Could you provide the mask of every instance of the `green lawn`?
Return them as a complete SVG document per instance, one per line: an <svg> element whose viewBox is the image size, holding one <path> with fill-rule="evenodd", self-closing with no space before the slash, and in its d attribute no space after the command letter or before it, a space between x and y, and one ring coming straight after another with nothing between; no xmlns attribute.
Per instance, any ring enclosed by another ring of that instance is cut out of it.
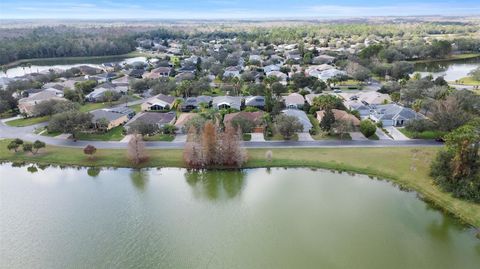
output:
<svg viewBox="0 0 480 269"><path fill-rule="evenodd" d="M452 83L464 85L473 86L480 86L480 81L478 80L476 80L472 77L464 77L452 82L450 83Z"/></svg>
<svg viewBox="0 0 480 269"><path fill-rule="evenodd" d="M36 117L22 118L9 121L5 122L7 125L15 127L22 127L36 124L48 121L50 117L48 116L44 116L40 117Z"/></svg>
<svg viewBox="0 0 480 269"><path fill-rule="evenodd" d="M409 138L414 139L435 139L441 137L443 137L446 133L447 132L437 131L432 131L416 132L410 131L405 128L396 128L402 133Z"/></svg>
<svg viewBox="0 0 480 269"><path fill-rule="evenodd" d="M324 148L248 149L249 160L245 166L249 168L260 167L312 167L354 172L388 179L406 188L416 190L426 200L475 226L480 228L480 205L455 198L451 195L440 190L434 183L429 174L429 167L439 148L433 147L394 147L390 148ZM82 149L48 146L36 155L27 154L23 152L14 153L5 149L10 140L0 140L0 160L20 162L33 162L45 164L120 167L133 167L126 157L126 149L99 149L92 160L83 154ZM149 161L142 164L138 167L185 167L182 158L183 150L167 149L148 150ZM266 161L265 154L268 150L272 150L272 162Z"/></svg>
<svg viewBox="0 0 480 269"><path fill-rule="evenodd" d="M169 142L174 140L175 136L174 135L164 134L155 134L157 135L149 136L144 136L143 140L146 141L165 141Z"/></svg>
<svg viewBox="0 0 480 269"><path fill-rule="evenodd" d="M118 126L104 133L80 133L76 134L76 139L80 140L95 141L119 141L124 138L123 131L123 126Z"/></svg>
<svg viewBox="0 0 480 269"><path fill-rule="evenodd" d="M36 124L48 121L51 118L48 116L43 116L41 117L31 117L18 119L6 122L7 125L15 127L22 127ZM108 107L108 103L87 103L83 105L78 109L82 112L87 112L98 109Z"/></svg>

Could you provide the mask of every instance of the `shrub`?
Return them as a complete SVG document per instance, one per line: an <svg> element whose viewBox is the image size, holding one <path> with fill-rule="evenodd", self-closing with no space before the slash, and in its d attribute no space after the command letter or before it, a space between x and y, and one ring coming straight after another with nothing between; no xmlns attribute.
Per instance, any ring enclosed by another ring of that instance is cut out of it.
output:
<svg viewBox="0 0 480 269"><path fill-rule="evenodd" d="M97 149L92 145L88 145L83 149L84 153L84 154L89 155L89 159L90 158L96 153Z"/></svg>
<svg viewBox="0 0 480 269"><path fill-rule="evenodd" d="M362 120L360 124L360 130L362 134L366 137L369 137L375 134L377 126L371 121L369 120Z"/></svg>
<svg viewBox="0 0 480 269"><path fill-rule="evenodd" d="M427 131L435 129L435 125L431 120L425 119L416 119L409 121L405 126L406 129L410 131L416 132L420 132Z"/></svg>

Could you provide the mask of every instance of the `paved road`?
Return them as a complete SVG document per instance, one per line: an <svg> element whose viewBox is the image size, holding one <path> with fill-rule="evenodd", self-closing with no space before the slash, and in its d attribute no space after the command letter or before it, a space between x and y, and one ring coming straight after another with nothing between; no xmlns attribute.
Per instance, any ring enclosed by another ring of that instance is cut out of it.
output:
<svg viewBox="0 0 480 269"><path fill-rule="evenodd" d="M302 148L323 148L346 147L391 147L424 146L441 146L442 143L431 140L417 140L414 139L406 141L380 140L353 141L337 140L303 141L254 141L244 142L244 146L248 148L291 148L295 147ZM51 145L70 147L82 148L89 144L99 148L107 148L111 149L118 148L126 148L128 143L117 141L75 141L57 138L37 135L32 132L37 128L46 125L45 123L24 127L11 127L6 125L0 121L0 138L19 138L28 141L41 140ZM176 149L184 147L184 142L146 142L147 148L155 148Z"/></svg>

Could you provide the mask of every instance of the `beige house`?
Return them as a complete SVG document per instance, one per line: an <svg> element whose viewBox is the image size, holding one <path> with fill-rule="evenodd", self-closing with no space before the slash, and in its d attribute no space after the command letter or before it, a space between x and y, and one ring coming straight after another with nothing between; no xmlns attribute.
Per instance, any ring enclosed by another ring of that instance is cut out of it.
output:
<svg viewBox="0 0 480 269"><path fill-rule="evenodd" d="M50 90L49 89L33 94L32 94L28 97L20 99L18 102L18 107L21 113L26 115L29 116L35 116L35 107L36 105L45 101L52 100L67 101L64 97L63 99L63 94L58 91Z"/></svg>
<svg viewBox="0 0 480 269"><path fill-rule="evenodd" d="M358 127L360 124L360 120L353 115L343 110L333 109L332 108L333 115L334 113L335 120L339 120L351 122L354 125L352 126ZM321 110L323 111L317 111L317 119L320 123L321 122L324 116L325 112L325 110Z"/></svg>
<svg viewBox="0 0 480 269"><path fill-rule="evenodd" d="M170 110L173 106L175 102L175 97L162 94L159 94L149 99L145 102L141 104L141 110L144 111L161 111Z"/></svg>

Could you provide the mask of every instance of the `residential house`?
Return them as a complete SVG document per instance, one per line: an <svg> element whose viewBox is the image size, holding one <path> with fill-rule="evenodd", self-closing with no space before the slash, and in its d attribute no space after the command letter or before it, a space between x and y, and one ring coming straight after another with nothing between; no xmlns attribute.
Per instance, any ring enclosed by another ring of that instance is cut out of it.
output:
<svg viewBox="0 0 480 269"><path fill-rule="evenodd" d="M36 93L31 94L27 97L23 98L18 101L18 107L20 111L20 113L24 114L28 116L34 116L36 115L35 111L35 107L36 105L49 100L67 101L63 96L63 92L59 94L58 90L51 90L47 89Z"/></svg>
<svg viewBox="0 0 480 269"><path fill-rule="evenodd" d="M195 79L195 75L193 73L185 72L184 73L180 73L175 76L175 79L177 83L188 80L192 80Z"/></svg>
<svg viewBox="0 0 480 269"><path fill-rule="evenodd" d="M248 107L254 107L259 109L264 110L265 106L265 97L263 96L249 96L245 97L245 106Z"/></svg>
<svg viewBox="0 0 480 269"><path fill-rule="evenodd" d="M196 109L198 109L202 103L207 107L209 107L213 104L212 103L213 98L210 96L198 96L196 97L190 97L186 98L181 107L182 111L187 112Z"/></svg>
<svg viewBox="0 0 480 269"><path fill-rule="evenodd" d="M350 122L353 126L358 127L360 124L360 120L353 115L343 110L336 109L332 109L333 114L336 121L345 121ZM320 122L321 122L325 114L325 110L320 110L322 111L317 111L316 116L317 120Z"/></svg>
<svg viewBox="0 0 480 269"><path fill-rule="evenodd" d="M315 98L321 95L322 94L315 94L312 93L305 95L305 99L307 103L311 106L313 105L313 102L314 98Z"/></svg>
<svg viewBox="0 0 480 269"><path fill-rule="evenodd" d="M293 116L297 118L300 123L302 124L303 128L302 132L307 133L308 133L313 126L310 121L307 115L304 111L295 109L285 109L287 110L283 110L282 113L289 116Z"/></svg>
<svg viewBox="0 0 480 269"><path fill-rule="evenodd" d="M354 110L359 112L361 118L368 118L371 109L369 105L366 105L361 102L359 102L355 100L346 100L348 101L344 101L344 106L350 110L354 111Z"/></svg>
<svg viewBox="0 0 480 269"><path fill-rule="evenodd" d="M318 56L313 58L312 61L313 64L332 64L335 59L335 57L327 55L320 55Z"/></svg>
<svg viewBox="0 0 480 269"><path fill-rule="evenodd" d="M329 79L339 76L345 76L347 75L345 71L339 70L335 68L333 69L331 69L323 71L319 74L318 73L317 78L321 80L326 81Z"/></svg>
<svg viewBox="0 0 480 269"><path fill-rule="evenodd" d="M106 101L105 94L107 92L111 92L115 95L123 95L127 93L128 91L128 86L120 86L115 84L109 83L106 83L96 86L93 91L85 96L85 99L90 102L101 102Z"/></svg>
<svg viewBox="0 0 480 269"><path fill-rule="evenodd" d="M397 104L387 104L385 105L377 105L373 106L369 118L376 122L382 122L383 126L403 126L411 120L424 118L424 116L416 112L409 108L404 107Z"/></svg>
<svg viewBox="0 0 480 269"><path fill-rule="evenodd" d="M218 97L214 97L212 102L212 106L217 109L226 109L231 108L239 110L241 110L242 101L242 97L236 96L216 96Z"/></svg>
<svg viewBox="0 0 480 269"><path fill-rule="evenodd" d="M237 66L232 66L225 68L225 70L223 76L224 77L240 77L240 75L241 67Z"/></svg>
<svg viewBox="0 0 480 269"><path fill-rule="evenodd" d="M143 78L148 79L157 79L163 77L169 77L171 72L171 68L169 67L159 67L157 68L156 68L147 73L144 73L142 76Z"/></svg>
<svg viewBox="0 0 480 269"><path fill-rule="evenodd" d="M144 111L161 111L170 110L173 106L175 102L175 97L167 95L162 94L158 94L141 104L141 110Z"/></svg>
<svg viewBox="0 0 480 269"><path fill-rule="evenodd" d="M121 107L117 108L107 109L102 109L96 110L89 112L92 116L93 114L92 121L93 125L97 128L100 128L99 123L102 119L106 120L108 123L106 130L109 130L116 127L124 124L131 118L132 118L135 113L134 111L126 107Z"/></svg>
<svg viewBox="0 0 480 269"><path fill-rule="evenodd" d="M155 112L141 112L131 119L125 126L127 132L129 128L133 125L139 122L141 122L147 124L154 124L161 128L167 124L169 124L173 125L175 122L176 117L176 113L174 112L161 113Z"/></svg>
<svg viewBox="0 0 480 269"><path fill-rule="evenodd" d="M226 114L223 121L224 125L231 124L234 120L242 118L247 120L253 123L254 125L254 131L259 132L263 132L263 121L264 123L263 117L265 113L263 111L249 112L241 111L241 112Z"/></svg>
<svg viewBox="0 0 480 269"><path fill-rule="evenodd" d="M263 66L263 70L266 74L267 73L274 71L280 71L281 68L280 65L279 65L271 64L273 65L268 65L264 67Z"/></svg>
<svg viewBox="0 0 480 269"><path fill-rule="evenodd" d="M305 100L303 96L297 93L292 93L287 96L285 96L283 97L285 104L286 108L291 109L302 109L305 103Z"/></svg>
<svg viewBox="0 0 480 269"><path fill-rule="evenodd" d="M287 75L285 73L278 71L272 71L265 74L267 75L265 76L270 77L275 77L280 80L279 81L281 84L286 85L287 83Z"/></svg>

